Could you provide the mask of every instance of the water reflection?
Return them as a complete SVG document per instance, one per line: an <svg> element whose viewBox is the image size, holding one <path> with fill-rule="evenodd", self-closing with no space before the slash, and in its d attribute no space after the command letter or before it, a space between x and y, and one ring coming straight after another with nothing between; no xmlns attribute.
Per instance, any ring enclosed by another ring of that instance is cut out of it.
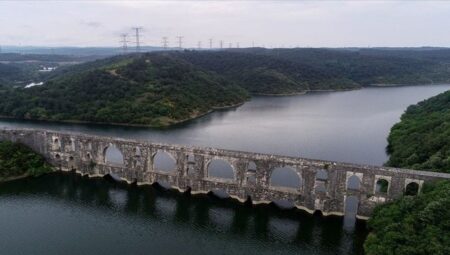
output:
<svg viewBox="0 0 450 255"><path fill-rule="evenodd" d="M11 254L25 253L26 244L19 245L19 240L38 241L38 234L28 233L24 236L17 232L5 233L7 229L14 227L23 227L32 228L41 220L64 222L58 229L60 238L75 235L103 236L108 235L111 240L122 239L109 254L138 251L143 248L160 249L168 249L172 252L193 252L197 254L211 254L218 250L224 254L269 254L276 252L283 254L362 254L362 239L366 234L364 223L357 220L356 227L351 233L344 231L342 218L314 216L297 210L280 210L272 206L246 206L230 199L220 199L209 195L193 196L146 186L128 185L100 178L92 179L68 173L57 173L34 179L26 179L8 183L0 184L0 216L8 218L25 217L32 219L29 226L21 226L20 221L0 221L0 246L7 245L11 250ZM106 254L102 248L103 243L101 239L94 243L87 241L78 243L72 253L85 253L86 248L93 254ZM12 235L12 243L5 244L1 238L6 235ZM38 247L32 254L53 254ZM35 211L21 210L31 206L36 203L40 209ZM201 247L197 246L201 239L208 241ZM66 244L62 242L58 251L63 251ZM48 231L55 231L50 224ZM72 223L71 217L78 219ZM72 212L68 217L67 212Z"/></svg>

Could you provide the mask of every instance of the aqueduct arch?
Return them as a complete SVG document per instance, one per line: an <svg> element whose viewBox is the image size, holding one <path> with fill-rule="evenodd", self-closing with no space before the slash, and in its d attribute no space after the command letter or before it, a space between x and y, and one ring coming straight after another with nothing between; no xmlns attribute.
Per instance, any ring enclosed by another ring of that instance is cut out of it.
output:
<svg viewBox="0 0 450 255"><path fill-rule="evenodd" d="M450 174L419 171L404 169L362 165L256 153L162 144L89 135L56 132L47 130L27 130L0 130L0 140L9 140L23 143L42 155L58 169L65 171L73 169L82 174L93 176L101 176L112 173L124 180L141 184L164 183L181 191L189 190L192 194L205 193L214 190L223 190L232 197L243 202L250 199L254 203L269 203L273 201L291 201L295 207L312 212L319 210L325 215L343 215L346 209L351 207L346 203L357 198L357 217L362 218L368 217L377 204L390 201L407 193L413 195L420 192L424 183L444 179L450 179ZM160 151L170 163L170 167L158 167L158 157ZM131 163L139 158L146 167ZM155 169L174 170L169 173L155 170ZM220 171L216 172L212 168L225 169L225 174ZM320 192L320 187L325 188L324 192ZM116 154L117 160L110 154Z"/></svg>

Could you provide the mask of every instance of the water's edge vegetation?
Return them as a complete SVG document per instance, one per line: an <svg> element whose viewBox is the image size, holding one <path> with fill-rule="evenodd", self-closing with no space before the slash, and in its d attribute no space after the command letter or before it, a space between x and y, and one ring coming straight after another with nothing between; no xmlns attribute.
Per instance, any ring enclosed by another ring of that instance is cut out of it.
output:
<svg viewBox="0 0 450 255"><path fill-rule="evenodd" d="M450 254L450 237L448 232L450 228L450 181L441 181L436 183L426 183L418 196L405 196L395 201L377 207L368 222L368 227L372 230L364 244L367 255L389 255L394 254L399 255L440 254L438 255ZM391 156L386 164L390 166L449 173L450 169L450 91L448 91L409 107L401 117L401 121L392 127L388 140L387 152Z"/></svg>
<svg viewBox="0 0 450 255"><path fill-rule="evenodd" d="M47 163L43 156L39 155L23 144L6 141L0 141L0 182L8 181L20 178L31 176L35 177L52 171L51 165Z"/></svg>

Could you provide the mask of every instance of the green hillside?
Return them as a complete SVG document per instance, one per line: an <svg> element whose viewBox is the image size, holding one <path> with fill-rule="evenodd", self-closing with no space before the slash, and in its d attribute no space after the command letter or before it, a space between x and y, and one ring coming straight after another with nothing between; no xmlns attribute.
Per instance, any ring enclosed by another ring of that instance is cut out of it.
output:
<svg viewBox="0 0 450 255"><path fill-rule="evenodd" d="M448 233L450 226L450 210L448 206L450 202L450 181L446 180L435 183L425 183L421 193L416 196L405 196L389 203L377 206L371 218L368 222L368 226L371 231L364 244L366 255L387 255L396 254L401 255L418 254L450 254L450 237ZM388 139L389 143L387 150L390 156L387 165L391 166L438 172L450 173L450 90L441 94L409 107L401 117L401 121L392 128Z"/></svg>
<svg viewBox="0 0 450 255"><path fill-rule="evenodd" d="M251 93L256 94L282 94L297 93L312 90L329 90L352 89L361 87L353 81L341 75L333 73L328 70L323 70L314 65L295 62L272 56L253 54L247 50L238 52L230 51L202 52L195 51L175 52L172 54L206 70L222 75L231 80Z"/></svg>
<svg viewBox="0 0 450 255"><path fill-rule="evenodd" d="M155 126L164 126L172 124L204 114L217 107L223 107L243 103L248 97L244 90L228 82L219 76L203 71L184 61L164 54L146 54L142 55L121 56L87 63L60 70L47 80L44 85L25 89L9 89L1 91L0 115L18 118L60 121L77 121Z"/></svg>
<svg viewBox="0 0 450 255"><path fill-rule="evenodd" d="M387 165L391 166L433 171L438 171L450 173L450 90L439 95L426 100L416 105L410 106L402 116L401 121L392 128L388 140L388 146L387 151L390 156Z"/></svg>
<svg viewBox="0 0 450 255"><path fill-rule="evenodd" d="M242 103L248 98L247 94L278 95L301 93L309 91L355 89L372 85L430 84L450 82L450 50L442 49L328 49L270 49L252 48L250 49L234 49L219 51L172 51L109 57L74 65L78 61L87 61L89 57L60 56L56 55L38 55L0 54L0 95L3 99L0 103L0 115L7 117L61 121L101 122L132 125L159 126L166 126L204 114L216 108ZM38 72L41 65L54 65L59 68L50 72ZM45 85L26 89L20 88L29 83L43 81Z"/></svg>
<svg viewBox="0 0 450 255"><path fill-rule="evenodd" d="M252 49L236 49L231 51L236 52L241 52L273 57L284 60L303 65L307 65L314 68L318 71L325 73L332 77L349 80L355 83L359 86L363 86L388 84L399 85L446 83L450 82L450 49L433 49L425 50L421 48L365 49L360 48L350 49L320 49L322 48L272 49L254 48Z"/></svg>

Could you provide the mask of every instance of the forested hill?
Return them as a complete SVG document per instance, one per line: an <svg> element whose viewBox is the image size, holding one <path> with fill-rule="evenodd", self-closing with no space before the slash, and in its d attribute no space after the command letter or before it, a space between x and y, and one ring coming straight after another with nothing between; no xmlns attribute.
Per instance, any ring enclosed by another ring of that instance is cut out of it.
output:
<svg viewBox="0 0 450 255"><path fill-rule="evenodd" d="M392 128L388 140L388 145L387 152L391 155L387 165L391 166L433 171L437 171L450 173L450 90L439 95L426 100L416 105L410 106L402 116L401 121Z"/></svg>
<svg viewBox="0 0 450 255"><path fill-rule="evenodd" d="M350 89L359 88L360 85L349 79L339 73L321 68L314 64L300 63L269 55L253 54L246 51L214 51L210 52L206 51L186 51L184 52L173 52L172 55L182 58L187 61L206 70L211 71L224 76L253 94L286 94L303 92L313 90L329 90Z"/></svg>
<svg viewBox="0 0 450 255"><path fill-rule="evenodd" d="M247 98L247 94L243 89L228 82L221 77L200 69L178 58L162 54L145 54L122 56L100 60L66 68L59 70L46 81L44 85L28 88L3 88L0 92L0 115L5 116L19 118L64 121L79 121L124 124L134 124L150 126L165 126L201 115L217 107L223 107L243 103Z"/></svg>
<svg viewBox="0 0 450 255"><path fill-rule="evenodd" d="M287 49L275 49L252 48L248 49L232 49L231 52L267 56L314 68L317 72L326 74L334 79L340 79L350 81L358 86L381 85L393 85L447 83L450 82L450 49L432 48L382 48L366 49L362 48L348 49L305 48Z"/></svg>
<svg viewBox="0 0 450 255"><path fill-rule="evenodd" d="M437 183L425 183L419 195L413 196L406 195L394 201L377 206L368 222L368 226L371 231L364 244L366 255L385 255L396 254L400 255L419 254L450 254L450 237L448 233L450 225L450 180L444 180ZM450 90L441 94L411 106L407 110L401 117L401 121L392 128L388 140L388 151L390 158L386 165L391 166L438 172L450 173Z"/></svg>
<svg viewBox="0 0 450 255"><path fill-rule="evenodd" d="M102 122L124 124L135 124L153 126L165 126L201 115L215 108L242 103L247 99L247 94L274 94L278 95L300 93L309 91L353 89L375 84L382 85L450 83L450 50L443 49L419 50L305 49L265 49L253 48L216 51L172 51L118 56L72 65L60 64L65 61L85 59L67 56L41 55L37 56L9 55L1 54L0 67L0 115L8 117L68 121ZM39 68L53 66L54 61L63 61L56 64L56 70L41 72ZM23 89L24 85L35 83L44 82L44 85Z"/></svg>

